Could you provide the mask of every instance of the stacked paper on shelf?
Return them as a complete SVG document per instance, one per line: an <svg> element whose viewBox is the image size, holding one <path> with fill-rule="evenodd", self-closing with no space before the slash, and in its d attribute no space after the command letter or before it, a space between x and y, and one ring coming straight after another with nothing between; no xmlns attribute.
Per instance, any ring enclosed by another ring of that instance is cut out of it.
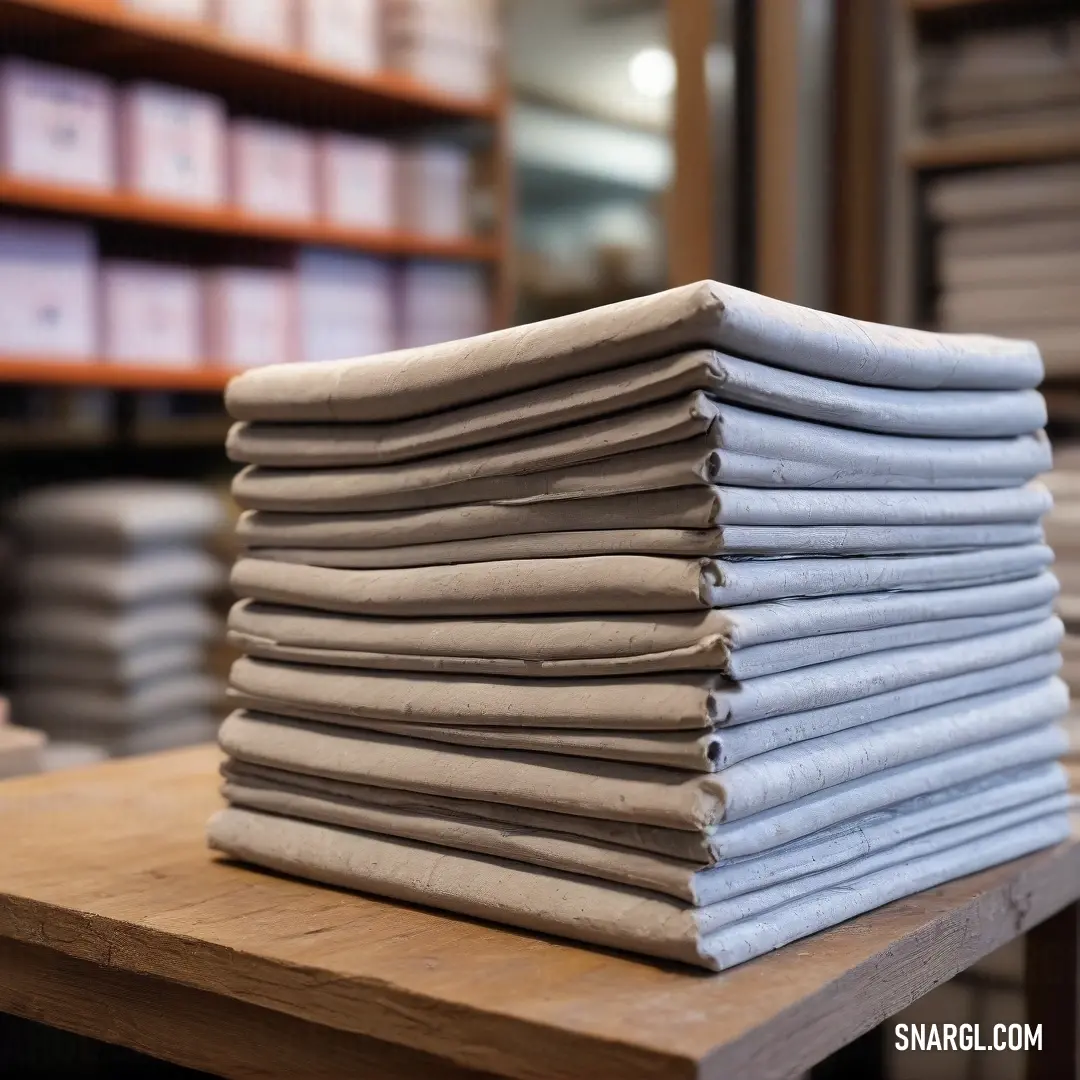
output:
<svg viewBox="0 0 1080 1080"><path fill-rule="evenodd" d="M1063 718L1069 697L1058 673L1062 624L1051 611L1058 589L1039 522L1052 500L1035 478L1050 467L1038 350L1031 343L933 334L854 322L706 282L593 311L461 341L358 360L257 369L230 383L230 457L245 464L232 489L243 508L229 637L245 654L231 670L232 713L221 728L228 806L209 825L212 847L278 871L720 970L896 898L1057 842L1066 834Z"/></svg>
<svg viewBox="0 0 1080 1080"><path fill-rule="evenodd" d="M221 687L205 673L205 649L220 631L204 597L221 581L220 564L201 548L220 518L220 504L210 493L193 486L160 482L116 480L42 488L23 495L10 507L9 521L21 545L12 580L16 603L5 629L4 661L17 723L46 731L55 742L94 745L113 755L140 753L200 741L211 735Z"/></svg>
<svg viewBox="0 0 1080 1080"><path fill-rule="evenodd" d="M1069 375L1080 371L1080 164L1062 164L1008 167L946 176L930 182L927 209L938 227L936 269L939 288L938 323L946 331L980 330L1033 338L1038 344L1050 375Z"/></svg>

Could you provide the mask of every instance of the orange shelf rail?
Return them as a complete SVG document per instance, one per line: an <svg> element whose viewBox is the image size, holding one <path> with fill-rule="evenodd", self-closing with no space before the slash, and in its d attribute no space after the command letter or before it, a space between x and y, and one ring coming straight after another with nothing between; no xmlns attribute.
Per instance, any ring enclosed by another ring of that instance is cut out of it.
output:
<svg viewBox="0 0 1080 1080"><path fill-rule="evenodd" d="M230 207L206 208L149 198L126 192L102 192L65 186L0 177L0 205L72 215L138 223L164 228L274 241L282 241L342 248L376 254L476 261L496 261L500 250L495 242L481 239L441 240L412 234L355 229L317 220L305 221L253 216Z"/></svg>
<svg viewBox="0 0 1080 1080"><path fill-rule="evenodd" d="M132 365L99 361L63 360L27 357L0 357L0 384L56 385L124 390L147 390L221 393L237 371L218 367L183 368L160 365Z"/></svg>

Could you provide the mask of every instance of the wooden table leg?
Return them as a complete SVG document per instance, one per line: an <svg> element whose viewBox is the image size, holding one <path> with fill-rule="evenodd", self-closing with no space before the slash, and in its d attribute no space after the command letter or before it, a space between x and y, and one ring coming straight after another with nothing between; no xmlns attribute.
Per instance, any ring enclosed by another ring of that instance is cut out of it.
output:
<svg viewBox="0 0 1080 1080"><path fill-rule="evenodd" d="M1042 1049L1026 1051L1026 1080L1080 1080L1080 903L1074 903L1029 931L1025 940L1025 996L1028 1025L1042 1024Z"/></svg>

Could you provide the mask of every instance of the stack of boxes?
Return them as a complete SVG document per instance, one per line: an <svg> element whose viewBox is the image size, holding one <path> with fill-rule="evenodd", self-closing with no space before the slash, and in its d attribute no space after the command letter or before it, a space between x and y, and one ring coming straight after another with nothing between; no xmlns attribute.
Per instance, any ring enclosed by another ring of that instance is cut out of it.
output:
<svg viewBox="0 0 1080 1080"><path fill-rule="evenodd" d="M18 546L11 578L15 604L6 625L3 657L15 722L50 734L50 752L86 757L85 747L107 756L140 753L201 741L212 736L221 687L206 671L205 650L220 633L220 624L206 605L206 597L222 582L221 564L204 550L204 542L221 521L221 506L211 493L195 486L145 481L104 481L36 489L16 499L8 516Z"/></svg>

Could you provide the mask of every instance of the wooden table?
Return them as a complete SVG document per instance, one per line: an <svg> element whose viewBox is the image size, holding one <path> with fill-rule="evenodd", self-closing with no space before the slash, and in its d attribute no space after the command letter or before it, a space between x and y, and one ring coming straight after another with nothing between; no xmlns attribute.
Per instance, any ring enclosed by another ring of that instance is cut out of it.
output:
<svg viewBox="0 0 1080 1080"><path fill-rule="evenodd" d="M1030 937L1029 966L1040 978L1029 999L1030 1020L1045 1023L1044 1052L1029 1055L1031 1075L1062 1079L1076 1074L1076 904L1080 891L1080 840L886 907L722 975L707 975L270 875L223 861L205 849L202 826L217 805L216 749L203 748L0 783L0 1010L232 1078L460 1078L493 1075L530 1079L786 1078L810 1066L995 948L1042 922Z"/></svg>

